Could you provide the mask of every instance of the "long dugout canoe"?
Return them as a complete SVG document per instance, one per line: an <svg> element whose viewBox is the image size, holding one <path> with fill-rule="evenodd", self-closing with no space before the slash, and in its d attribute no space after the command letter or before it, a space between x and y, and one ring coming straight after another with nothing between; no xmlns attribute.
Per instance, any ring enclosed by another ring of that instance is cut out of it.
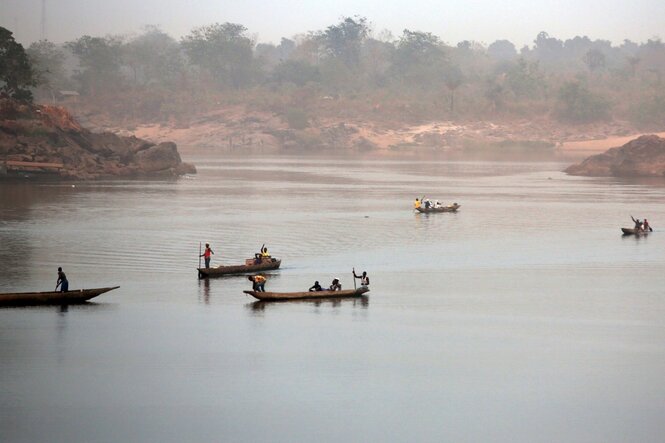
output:
<svg viewBox="0 0 665 443"><path fill-rule="evenodd" d="M0 295L0 306L20 306L43 305L62 305L82 303L102 294L118 288L119 286L112 287L74 290L63 292L52 291L48 292L5 293Z"/></svg>
<svg viewBox="0 0 665 443"><path fill-rule="evenodd" d="M357 289L351 290L330 291L332 290L316 291L290 292L291 293L269 292L260 292L247 290L243 292L256 298L263 301L295 300L302 299L342 298L345 297L358 297L369 291L369 287L363 286Z"/></svg>
<svg viewBox="0 0 665 443"><path fill-rule="evenodd" d="M281 259L273 259L269 261L266 260L259 264L231 265L227 266L221 265L216 267L206 268L197 268L199 273L199 278L204 278L238 274L247 274L262 271L278 269L281 264Z"/></svg>

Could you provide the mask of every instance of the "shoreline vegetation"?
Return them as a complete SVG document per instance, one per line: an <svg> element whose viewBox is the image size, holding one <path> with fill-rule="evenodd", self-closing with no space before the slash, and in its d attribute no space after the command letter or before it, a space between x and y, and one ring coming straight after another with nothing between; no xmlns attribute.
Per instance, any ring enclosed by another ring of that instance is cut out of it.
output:
<svg viewBox="0 0 665 443"><path fill-rule="evenodd" d="M217 23L196 27L178 41L153 25L134 35L96 36L85 35L60 45L43 39L24 50L7 29L0 27L0 45L11 50L16 72L6 73L1 93L17 99L65 107L91 133L113 132L125 137L138 137L154 144L177 143L184 154L215 153L228 155L301 154L340 154L425 157L484 160L548 160L575 161L621 145L644 134L665 134L665 45L658 37L641 43L626 40L619 44L583 36L562 40L540 31L531 44L518 49L507 39L485 44L467 40L452 44L427 31L404 29L400 36L377 31L366 17L345 17L323 29L281 39L278 44L258 43L249 29L238 23Z"/></svg>

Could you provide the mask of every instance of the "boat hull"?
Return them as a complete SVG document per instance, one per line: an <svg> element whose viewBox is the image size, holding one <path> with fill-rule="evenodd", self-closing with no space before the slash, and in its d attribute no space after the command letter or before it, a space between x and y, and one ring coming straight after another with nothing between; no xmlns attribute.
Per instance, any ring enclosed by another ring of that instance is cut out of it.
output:
<svg viewBox="0 0 665 443"><path fill-rule="evenodd" d="M291 300L314 299L342 298L351 297L357 297L361 296L367 292L369 292L369 288L365 286L352 290L330 291L330 290L310 292L309 291L285 293L271 292L242 291L262 301L278 301Z"/></svg>
<svg viewBox="0 0 665 443"><path fill-rule="evenodd" d="M640 230L633 228L621 228L623 234L626 235L646 235L651 231L646 231Z"/></svg>
<svg viewBox="0 0 665 443"><path fill-rule="evenodd" d="M278 269L281 264L281 260L277 259L269 261L265 261L259 264L243 265L236 265L226 266L222 265L217 267L207 268L198 268L199 278L220 277L220 276L248 274L263 271Z"/></svg>
<svg viewBox="0 0 665 443"><path fill-rule="evenodd" d="M10 293L0 294L0 306L23 306L46 305L62 305L83 303L97 296L115 289L119 288L119 286L112 287L74 290L66 292L38 292L16 293Z"/></svg>
<svg viewBox="0 0 665 443"><path fill-rule="evenodd" d="M455 204L453 205L440 207L438 208L429 207L431 208L418 207L420 208L414 208L420 213L429 213L452 212L457 212L457 211L461 206L462 205Z"/></svg>

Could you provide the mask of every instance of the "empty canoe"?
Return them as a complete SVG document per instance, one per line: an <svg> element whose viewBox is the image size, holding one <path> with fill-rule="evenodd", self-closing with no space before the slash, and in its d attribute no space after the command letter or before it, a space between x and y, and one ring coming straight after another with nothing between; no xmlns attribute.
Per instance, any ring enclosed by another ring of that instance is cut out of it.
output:
<svg viewBox="0 0 665 443"><path fill-rule="evenodd" d="M119 286L112 287L74 290L63 292L54 291L50 292L40 292L10 293L0 294L0 306L19 306L42 305L61 305L82 303L106 292L119 288Z"/></svg>

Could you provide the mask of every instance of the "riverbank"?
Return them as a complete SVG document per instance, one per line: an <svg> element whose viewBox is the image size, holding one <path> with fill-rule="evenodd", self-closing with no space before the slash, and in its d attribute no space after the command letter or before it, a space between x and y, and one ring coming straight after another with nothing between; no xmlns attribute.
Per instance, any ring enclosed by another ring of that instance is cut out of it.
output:
<svg viewBox="0 0 665 443"><path fill-rule="evenodd" d="M81 180L114 177L168 177L197 172L195 167L182 161L175 143L164 140L153 142L132 136L119 136L111 132L93 132L85 128L63 107L27 104L4 98L0 102L0 174L4 176L46 174L56 177Z"/></svg>
<svg viewBox="0 0 665 443"><path fill-rule="evenodd" d="M141 124L134 127L115 126L107 121L98 126L98 130L110 130L126 136L133 136L159 143L168 140L176 142L184 153L266 154L293 153L338 153L351 152L387 156L415 156L441 154L459 157L490 158L508 156L577 160L622 144L644 134L625 122L617 122L567 126L545 119L506 121L434 121L413 125L379 119L319 118L300 129L295 129L280 118L268 112L247 111L240 107L228 107L191 119L188 123L176 122ZM89 116L92 125L96 119Z"/></svg>

